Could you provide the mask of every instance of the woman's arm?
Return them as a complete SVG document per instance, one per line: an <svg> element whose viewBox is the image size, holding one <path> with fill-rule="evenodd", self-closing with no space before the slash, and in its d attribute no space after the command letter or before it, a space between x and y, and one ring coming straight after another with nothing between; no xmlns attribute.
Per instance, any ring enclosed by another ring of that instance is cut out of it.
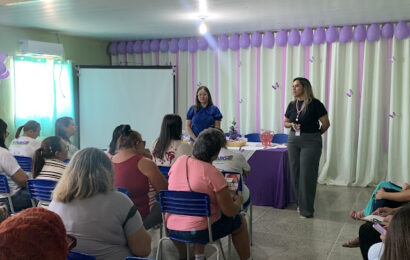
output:
<svg viewBox="0 0 410 260"><path fill-rule="evenodd" d="M26 187L26 185L28 178L27 174L26 174L21 168L17 170L17 172L12 175L11 178L18 186L22 188Z"/></svg>
<svg viewBox="0 0 410 260"><path fill-rule="evenodd" d="M157 191L163 190L167 190L168 188L168 183L164 176L161 173L156 165L153 161L146 158L142 158L139 162L138 164L138 168L141 172L143 174L148 178L150 182Z"/></svg>
<svg viewBox="0 0 410 260"><path fill-rule="evenodd" d="M319 118L320 123L321 121L320 133L323 134L325 133L330 126L330 124L329 119L327 114Z"/></svg>
<svg viewBox="0 0 410 260"><path fill-rule="evenodd" d="M216 120L215 122L214 120L214 125L216 128L220 128L221 126L221 121L220 120Z"/></svg>
<svg viewBox="0 0 410 260"><path fill-rule="evenodd" d="M236 195L232 197L230 192L227 187L226 187L215 193L216 197L217 203L223 214L228 217L232 217L238 214L242 206L243 199L241 195Z"/></svg>
<svg viewBox="0 0 410 260"><path fill-rule="evenodd" d="M141 227L138 231L131 235L127 237L128 246L133 254L139 257L144 257L150 254L151 250L151 238L147 231L145 230L144 226L141 226Z"/></svg>
<svg viewBox="0 0 410 260"><path fill-rule="evenodd" d="M376 198L377 200L384 199L400 202L406 202L410 201L410 190L403 190L399 192L386 192L383 187L381 189L376 192Z"/></svg>
<svg viewBox="0 0 410 260"><path fill-rule="evenodd" d="M295 124L292 122L291 122L289 118L285 117L284 118L284 124L285 128L292 128L296 131L300 129L300 124Z"/></svg>
<svg viewBox="0 0 410 260"><path fill-rule="evenodd" d="M192 130L192 120L186 120L186 129L189 136L194 140L196 140L196 137Z"/></svg>

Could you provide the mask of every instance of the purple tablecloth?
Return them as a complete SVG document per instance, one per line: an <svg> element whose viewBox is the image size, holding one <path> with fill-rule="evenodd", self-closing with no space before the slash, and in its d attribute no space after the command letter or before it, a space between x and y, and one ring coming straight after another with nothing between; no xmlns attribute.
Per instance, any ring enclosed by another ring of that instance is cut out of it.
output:
<svg viewBox="0 0 410 260"><path fill-rule="evenodd" d="M252 155L248 161L251 167L251 174L244 180L250 191L252 204L260 206L272 206L276 208L285 208L290 202L294 202L293 190L291 185L288 161L287 148L281 148L277 149L258 150Z"/></svg>

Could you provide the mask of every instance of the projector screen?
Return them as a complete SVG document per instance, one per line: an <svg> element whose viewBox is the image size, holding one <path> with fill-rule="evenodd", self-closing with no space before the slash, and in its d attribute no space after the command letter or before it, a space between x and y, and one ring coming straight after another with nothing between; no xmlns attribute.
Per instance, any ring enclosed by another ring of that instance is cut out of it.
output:
<svg viewBox="0 0 410 260"><path fill-rule="evenodd" d="M106 67L80 66L79 73L79 119L78 123L79 127L79 139L80 148L91 147L95 147L101 149L107 149L112 137L112 133L115 127L121 124L129 124L131 128L141 133L143 140L145 140L147 148L159 135L163 116L175 112L174 95L174 79L173 68L169 66L135 67Z"/></svg>

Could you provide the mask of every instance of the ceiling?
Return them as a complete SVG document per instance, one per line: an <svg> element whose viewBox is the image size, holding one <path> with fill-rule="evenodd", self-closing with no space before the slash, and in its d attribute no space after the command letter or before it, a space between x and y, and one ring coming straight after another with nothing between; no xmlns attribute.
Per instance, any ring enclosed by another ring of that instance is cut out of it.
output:
<svg viewBox="0 0 410 260"><path fill-rule="evenodd" d="M121 39L125 40L140 39L167 38L199 35L198 30L199 0L32 0L0 0L0 25L36 28L69 34L107 39ZM312 27L335 25L380 23L404 20L410 21L410 0L275 0L206 0L207 9L206 18L210 33L215 35L226 33L260 31Z"/></svg>

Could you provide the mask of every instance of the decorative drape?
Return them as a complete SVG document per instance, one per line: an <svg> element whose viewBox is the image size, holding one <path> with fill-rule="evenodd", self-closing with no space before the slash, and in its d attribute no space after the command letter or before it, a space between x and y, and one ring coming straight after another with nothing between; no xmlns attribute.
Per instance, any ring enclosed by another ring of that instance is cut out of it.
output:
<svg viewBox="0 0 410 260"><path fill-rule="evenodd" d="M410 158L408 150L410 146L410 92L409 88L410 76L410 38L399 39L395 37L375 38L370 34L370 40L366 38L340 42L330 38L322 44L295 44L294 33L289 34L289 43L282 44L276 32L276 43L271 49L262 44L252 44L245 48L225 48L219 42L219 48L209 48L192 51L174 50L128 54L112 54L112 65L175 65L177 72L177 112L184 119L189 106L193 104L196 90L199 85L205 85L209 87L214 102L220 109L223 115L221 128L227 133L232 120L236 120L241 134L257 132L261 129L270 129L277 133L289 131L283 127L283 118L287 105L292 99L291 87L293 78L301 76L307 77L311 81L315 97L322 101L327 108L331 125L327 133L323 135L323 150L320 165L319 183L360 186L373 185L383 180L389 180L398 184L410 181Z"/></svg>

